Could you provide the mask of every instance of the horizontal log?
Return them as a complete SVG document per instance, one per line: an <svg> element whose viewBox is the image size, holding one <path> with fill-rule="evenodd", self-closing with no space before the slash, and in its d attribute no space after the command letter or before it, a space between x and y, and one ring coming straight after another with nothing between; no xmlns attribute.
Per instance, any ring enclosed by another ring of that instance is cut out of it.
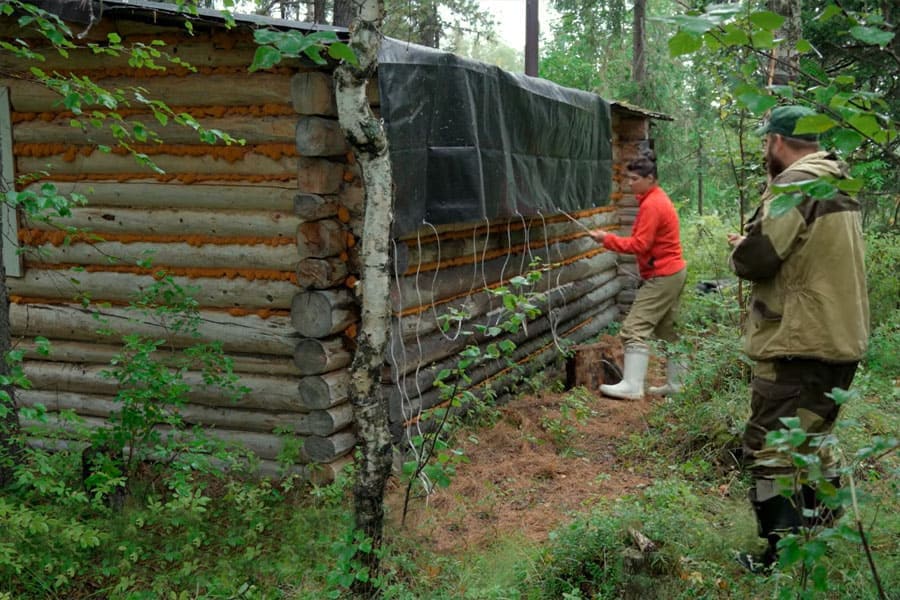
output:
<svg viewBox="0 0 900 600"><path fill-rule="evenodd" d="M345 165L320 158L299 157L296 161L297 167L297 186L300 192L316 194L335 194L340 190L345 172Z"/></svg>
<svg viewBox="0 0 900 600"><path fill-rule="evenodd" d="M198 344L219 341L226 353L241 352L291 357L300 338L293 328L288 317L274 316L264 319L256 315L233 316L223 312L200 310L196 338L190 331L175 331L162 320L121 308L71 305L25 304L11 303L10 308L10 323L13 336L42 337L57 340L108 343L118 341L122 335L140 335L165 340L168 346L183 348ZM97 333L101 328L116 332L113 336Z"/></svg>
<svg viewBox="0 0 900 600"><path fill-rule="evenodd" d="M469 295L482 289L487 285L493 284L527 271L532 258L540 258L544 264L569 258L588 251L598 249L598 245L589 236L565 243L551 244L548 251L543 247L535 249L532 252L500 257L477 264L446 268L436 272L424 273L402 277L394 283L391 290L392 310L400 311L433 303L440 300L462 295Z"/></svg>
<svg viewBox="0 0 900 600"><path fill-rule="evenodd" d="M301 156L344 156L350 149L344 133L337 120L313 116L301 116L298 121L296 127L296 148Z"/></svg>
<svg viewBox="0 0 900 600"><path fill-rule="evenodd" d="M297 191L296 182L277 183L273 182L255 184L242 182L184 184L153 181L135 181L123 182L101 181L79 182L60 182L48 179L25 188L39 192L42 185L53 184L62 195L78 193L87 197L91 207L103 206L182 209L216 209L227 210L234 209L268 211L286 211L292 209Z"/></svg>
<svg viewBox="0 0 900 600"><path fill-rule="evenodd" d="M218 440L236 448L243 448L264 459L277 460L285 449L284 436L257 432L246 432L221 429L204 429L203 433L213 440ZM104 418L85 416L80 416L78 423L61 418L55 413L47 413L45 422L23 419L22 424L27 433L38 432L58 432L63 435L81 435L99 428L107 428L111 425ZM168 427L159 426L155 429L167 439L171 438L177 441L188 442L196 438L191 431L175 431ZM304 463L309 462L309 458L301 448L298 462Z"/></svg>
<svg viewBox="0 0 900 600"><path fill-rule="evenodd" d="M26 359L68 363L97 364L109 365L112 360L123 352L123 347L119 345L59 340L49 340L48 354L43 353L44 343L39 344L32 338L15 339L15 349L24 351ZM233 372L237 374L243 373L282 376L300 376L300 371L296 367L292 359L281 356L268 355L232 354L225 355L232 365ZM182 352L160 348L156 353L160 362L168 366L183 365L186 357ZM301 408L328 408L307 406L304 401ZM199 364L193 368L200 368Z"/></svg>
<svg viewBox="0 0 900 600"><path fill-rule="evenodd" d="M554 303L567 302L608 281L610 270L616 267L616 256L611 253L601 253L590 258L552 269L543 273L541 278L533 288L532 292L550 294L550 301ZM392 321L391 338L395 346L401 340L408 344L424 337L437 330L439 320L454 311L463 311L470 322L480 322L479 319L499 305L500 299L484 290L462 299L445 304L415 315L403 317L395 317ZM450 328L446 335L453 338L461 323Z"/></svg>
<svg viewBox="0 0 900 600"><path fill-rule="evenodd" d="M232 270L237 267L248 271L257 270L283 271L298 268L297 249L292 245L270 245L266 244L244 245L165 243L78 242L67 245L44 244L37 247L26 247L24 255L30 264L125 265L134 265L145 262L158 266L182 268L197 267Z"/></svg>
<svg viewBox="0 0 900 600"><path fill-rule="evenodd" d="M326 410L314 411L307 413L284 413L244 410L220 407L212 407L193 404L185 404L178 407L170 407L170 414L178 414L186 424L253 432L289 432L297 434L328 436L352 422L352 408L345 404ZM121 411L123 405L112 396L64 391L35 390L17 390L17 401L22 406L34 407L40 405L53 412L71 410L81 415L107 418Z"/></svg>
<svg viewBox="0 0 900 600"><path fill-rule="evenodd" d="M412 239L397 245L396 258L396 268L401 272L413 271L422 266L450 260L471 257L477 262L482 262L486 256L493 257L496 253L526 245L535 249L543 247L548 240L568 235L584 233L584 229L593 229L610 225L616 222L616 214L612 212L601 212L579 220L580 225L568 220L548 223L536 222L525 228L521 222L510 222L508 230L481 233L477 236L459 237L437 241L433 237L421 244L418 239Z"/></svg>
<svg viewBox="0 0 900 600"><path fill-rule="evenodd" d="M74 269L43 269L31 268L20 278L9 280L8 287L11 295L42 298L50 298L68 301L78 297L86 296L92 299L114 302L128 302L157 283L153 276L147 275L111 272L85 272ZM231 279L204 277L195 278L176 276L174 282L183 288L195 290L193 297L202 307L237 307L250 310L261 309L288 309L298 286L289 281L264 281L239 278Z"/></svg>
<svg viewBox="0 0 900 600"><path fill-rule="evenodd" d="M202 174L206 176L232 176L241 174L257 177L291 177L299 170L314 171L315 164L308 163L317 159L306 159L302 164L297 157L274 158L252 152L233 162L212 155L190 156L181 156L174 154L156 154L149 157L154 165L167 174ZM51 177L56 175L119 174L146 173L149 178L155 173L149 167L138 163L132 156L96 151L87 156L79 153L72 157L62 154L37 157L18 156L17 161L18 172L28 173L49 172Z"/></svg>
<svg viewBox="0 0 900 600"><path fill-rule="evenodd" d="M347 232L343 225L337 221L329 219L302 223L298 226L296 234L297 240L297 252L300 259L311 258L324 258L338 256L347 249Z"/></svg>
<svg viewBox="0 0 900 600"><path fill-rule="evenodd" d="M324 258L308 258L297 262L297 285L302 288L323 289L331 288L343 284L349 274L348 264L339 257L328 257Z"/></svg>
<svg viewBox="0 0 900 600"><path fill-rule="evenodd" d="M299 292L293 298L291 308L291 318L293 326L303 337L316 338L321 338L342 332L351 324L357 322L359 318L356 300L346 288L341 290L324 290Z"/></svg>
<svg viewBox="0 0 900 600"><path fill-rule="evenodd" d="M212 35L195 30L196 37L186 38L184 30L158 27L152 30L148 29L132 38L127 35L121 35L124 22L117 19L111 19L114 23L99 22L92 26L87 38L72 40L82 44L89 41L106 42L106 33L116 31L122 38L123 45L128 46L133 41L144 43L151 37L164 43L154 46L164 56L154 59L156 65L170 71L184 68L168 60L166 56L174 57L198 69L217 67L250 67L257 46L249 36L241 35L233 30L227 33L235 38L224 43ZM67 49L67 55L63 56L43 38L27 37L29 48L43 56L40 67L47 72L57 71L99 69L107 70L131 68L129 51L116 55L95 53L92 49L85 46ZM23 63L31 64L4 53L0 62L3 72L27 71L27 66L23 68ZM28 35L27 31L19 27L3 28L6 35L15 36Z"/></svg>
<svg viewBox="0 0 900 600"><path fill-rule="evenodd" d="M305 377L301 379L298 386L302 403L304 407L311 410L318 409L326 409L347 402L350 375L346 368L333 372Z"/></svg>
<svg viewBox="0 0 900 600"><path fill-rule="evenodd" d="M503 339L511 341L518 346L525 344L534 337L541 336L548 331L559 331L560 324L568 321L580 315L593 313L598 307L609 306L615 299L622 288L621 282L610 274L609 280L598 288L568 303L555 305L548 313L529 323L527 330L523 329L512 335L499 336L490 340L483 334L474 334L470 336L461 336L452 342L440 336L423 340L414 346L408 347L405 352L395 353L389 359L392 381L399 381L403 384L397 392L409 395L429 389L434 385L434 376L442 370L454 368L459 359L458 355L467 345L482 345L488 341L498 342Z"/></svg>
<svg viewBox="0 0 900 600"><path fill-rule="evenodd" d="M194 74L183 77L152 77L138 80L126 77L102 78L101 85L106 89L123 89L128 97L133 95L128 91L139 86L145 99L163 99L171 106L237 106L271 104L283 104L290 96L290 78L284 75L259 72L252 74L244 72L232 74ZM62 97L42 84L18 79L0 78L0 86L7 86L11 89L13 110L20 112L50 112L62 109ZM94 108L98 106L84 106L83 109ZM141 104L132 101L133 106Z"/></svg>
<svg viewBox="0 0 900 600"><path fill-rule="evenodd" d="M294 351L294 358L295 364L301 371L302 375L313 375L331 372L348 366L352 358L350 351L346 348L344 340L340 337L325 339L303 339L297 345Z"/></svg>
<svg viewBox="0 0 900 600"><path fill-rule="evenodd" d="M182 374L183 382L191 388L184 397L192 402L218 408L251 409L274 411L307 412L301 402L296 378L253 374L242 374L236 385L247 390L238 398L235 392L206 384L202 372L189 370ZM82 392L113 396L120 390L117 380L102 374L113 369L111 365L96 365L41 361L27 361L23 366L23 371L35 390L67 392Z"/></svg>
<svg viewBox="0 0 900 600"><path fill-rule="evenodd" d="M294 196L294 213L304 221L312 221L329 218L337 216L340 205L340 202L333 196L325 197L315 194L301 193Z"/></svg>
<svg viewBox="0 0 900 600"><path fill-rule="evenodd" d="M337 116L337 112L334 97L332 75L319 71L308 71L294 75L291 80L291 97L294 108L299 114L312 115ZM380 105L379 91L377 79L373 79L367 81L366 93L370 106L376 106Z"/></svg>
<svg viewBox="0 0 900 600"><path fill-rule="evenodd" d="M330 462L349 453L354 447L356 443L356 437L351 431L346 430L327 437L311 436L304 438L304 450L310 461L318 463Z"/></svg>
<svg viewBox="0 0 900 600"><path fill-rule="evenodd" d="M219 117L205 117L197 119L203 128L221 131L250 144L273 143L291 144L296 140L297 116L270 116L236 115ZM16 123L13 129L14 142L19 143L91 145L101 144L114 146L119 143L109 128L95 128L88 126L85 130L72 126L67 116L49 121L38 119ZM126 127L133 123L143 123L147 129L155 133L167 144L194 144L203 143L196 131L171 121L164 126L159 124L150 114L129 116L125 119Z"/></svg>
<svg viewBox="0 0 900 600"><path fill-rule="evenodd" d="M82 207L72 209L72 216L63 218L57 216L50 225L35 221L32 226L39 229L55 230L61 227L73 227L101 235L105 233L197 236L241 237L251 236L259 238L292 237L303 220L291 212L270 212L243 210L219 210L215 211L183 209L105 208ZM239 264L232 262L231 267Z"/></svg>
<svg viewBox="0 0 900 600"><path fill-rule="evenodd" d="M553 334L537 337L517 348L512 358L524 367L524 371L507 370L507 365L501 361L493 361L473 370L470 374L472 380L469 388L480 398L488 388L483 384L488 379L493 393L502 393L512 385L540 369L548 362L560 355ZM401 424L417 419L422 411L441 404L444 400L439 390L431 389L417 395L404 395L401 403L394 391L397 386L392 386L384 392L392 396L388 406L394 434L405 431ZM580 343L596 335L617 317L619 311L611 301L592 313L581 315L560 326L559 336L572 344Z"/></svg>

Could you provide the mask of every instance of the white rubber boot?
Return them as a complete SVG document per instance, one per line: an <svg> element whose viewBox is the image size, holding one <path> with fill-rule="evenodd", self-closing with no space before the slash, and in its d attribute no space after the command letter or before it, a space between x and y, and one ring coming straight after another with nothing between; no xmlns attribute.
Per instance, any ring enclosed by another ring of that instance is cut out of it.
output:
<svg viewBox="0 0 900 600"><path fill-rule="evenodd" d="M649 347L639 344L633 344L625 347L624 360L624 376L620 383L613 385L601 385L600 390L602 394L610 397L631 400L638 400L643 398L644 392L644 383L649 361Z"/></svg>
<svg viewBox="0 0 900 600"><path fill-rule="evenodd" d="M667 363L667 383L662 386L652 386L647 390L651 394L656 394L665 396L677 394L681 389L681 378L686 369L684 363L670 357Z"/></svg>

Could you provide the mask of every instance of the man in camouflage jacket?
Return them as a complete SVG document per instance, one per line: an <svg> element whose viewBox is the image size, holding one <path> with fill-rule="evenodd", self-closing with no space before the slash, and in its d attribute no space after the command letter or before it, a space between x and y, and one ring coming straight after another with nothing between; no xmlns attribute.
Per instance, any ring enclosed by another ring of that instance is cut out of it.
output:
<svg viewBox="0 0 900 600"><path fill-rule="evenodd" d="M801 487L783 494L776 479L796 471L790 456L764 446L767 432L784 428L781 418L796 417L806 432L817 439L831 432L840 408L828 394L835 388L848 389L867 345L869 321L862 232L858 202L841 191L826 200L804 196L801 203L783 215L771 215L772 202L779 194L777 187L825 178L833 181L848 177L847 166L830 153L821 151L815 136L793 133L799 119L816 113L799 105L775 108L758 133L765 135L765 154L770 183L754 216L748 222L743 236L730 234L732 270L740 277L753 283L744 341L746 354L754 360L750 417L743 436L744 458L755 481L750 493L760 536L769 543L762 556L742 555L738 559L751 570L766 569L776 561L778 534L808 526L829 523L836 515L823 506L815 486L805 481L806 473L801 473ZM819 456L825 478L836 488L840 483L835 461L827 447L812 447L807 443L797 451Z"/></svg>

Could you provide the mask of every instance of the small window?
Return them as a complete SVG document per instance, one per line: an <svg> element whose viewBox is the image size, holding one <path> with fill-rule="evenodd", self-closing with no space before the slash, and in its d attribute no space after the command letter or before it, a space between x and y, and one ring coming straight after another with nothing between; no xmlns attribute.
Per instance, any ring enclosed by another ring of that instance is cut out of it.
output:
<svg viewBox="0 0 900 600"><path fill-rule="evenodd" d="M5 202L6 191L14 189L15 174L12 135L12 128L9 95L9 88L0 86L0 166L2 170L0 184L0 201L0 233L2 233L2 254L6 275L10 277L22 277L22 262L19 253L17 210Z"/></svg>

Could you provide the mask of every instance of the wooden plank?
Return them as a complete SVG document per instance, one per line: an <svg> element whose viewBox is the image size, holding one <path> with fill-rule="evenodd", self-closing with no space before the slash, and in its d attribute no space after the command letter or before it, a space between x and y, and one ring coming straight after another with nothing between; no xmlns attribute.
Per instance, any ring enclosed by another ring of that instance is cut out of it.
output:
<svg viewBox="0 0 900 600"><path fill-rule="evenodd" d="M315 436L310 436L304 439L304 450L311 461L322 463L332 461L347 454L355 447L356 441L356 437L351 431L347 430L327 437Z"/></svg>
<svg viewBox="0 0 900 600"><path fill-rule="evenodd" d="M78 304L66 304L60 305L11 303L10 308L10 322L13 336L42 337L57 340L109 343L118 341L121 335L141 335L166 340L167 345L178 348L219 341L226 352L241 352L280 356L293 356L299 337L291 325L289 317L273 316L264 319L256 315L234 316L222 311L200 310L196 337L190 332L175 331L162 320L115 307L82 306ZM98 333L101 328L117 333L111 336Z"/></svg>
<svg viewBox="0 0 900 600"><path fill-rule="evenodd" d="M85 295L95 301L130 302L139 294L155 286L157 280L151 275L111 272L87 272L76 269L46 269L30 268L21 279L9 280L10 295L68 301ZM248 310L267 309L289 309L298 287L290 281L269 281L246 279L242 277L231 279L208 277L189 277L177 276L172 279L182 288L196 290L192 297L203 307L235 307Z"/></svg>
<svg viewBox="0 0 900 600"><path fill-rule="evenodd" d="M301 156L344 156L350 149L342 129L337 120L313 116L302 116L296 124L296 147Z"/></svg>
<svg viewBox="0 0 900 600"><path fill-rule="evenodd" d="M0 191L4 196L7 191L14 189L15 177L15 160L12 148L13 135L10 119L10 110L9 91L8 87L0 86ZM23 271L22 266L22 260L18 253L19 248L18 237L18 217L16 209L9 205L3 198L0 202L0 240L2 245L3 266L7 277L20 277Z"/></svg>
<svg viewBox="0 0 900 600"><path fill-rule="evenodd" d="M348 233L344 226L338 221L330 219L320 220L301 223L297 228L296 234L297 244L296 248L299 259L314 258L325 258L338 256L347 249Z"/></svg>
<svg viewBox="0 0 900 600"><path fill-rule="evenodd" d="M305 377L301 379L298 386L303 405L309 409L326 409L347 402L350 375L346 368L333 372Z"/></svg>
<svg viewBox="0 0 900 600"><path fill-rule="evenodd" d="M344 283L349 275L349 271L347 263L339 257L327 257L325 258L309 258L301 260L297 265L297 283L301 288L322 289L332 288Z"/></svg>

